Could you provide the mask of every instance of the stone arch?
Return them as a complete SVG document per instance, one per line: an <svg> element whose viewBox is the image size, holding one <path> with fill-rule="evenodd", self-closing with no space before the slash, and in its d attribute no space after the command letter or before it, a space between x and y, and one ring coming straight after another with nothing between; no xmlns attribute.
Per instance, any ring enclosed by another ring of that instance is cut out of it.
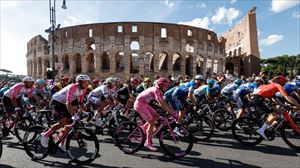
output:
<svg viewBox="0 0 300 168"><path fill-rule="evenodd" d="M140 63L139 55L136 53L132 53L130 56L130 73L139 73L139 69Z"/></svg>
<svg viewBox="0 0 300 168"><path fill-rule="evenodd" d="M164 52L161 52L159 55L159 70L164 70L162 71L168 70L168 54Z"/></svg>
<svg viewBox="0 0 300 168"><path fill-rule="evenodd" d="M226 62L226 66L225 64L226 68L225 66L227 72L228 69L232 74L234 71L234 64L230 62Z"/></svg>
<svg viewBox="0 0 300 168"><path fill-rule="evenodd" d="M101 70L110 70L110 62L109 53L105 51L103 52L102 53L100 57L101 61Z"/></svg>
<svg viewBox="0 0 300 168"><path fill-rule="evenodd" d="M192 74L192 56L191 55L187 55L186 58L186 67L185 65L186 71L186 75L191 76Z"/></svg>
<svg viewBox="0 0 300 168"><path fill-rule="evenodd" d="M125 67L125 53L120 51L116 53L115 54L115 63L116 65L115 70L121 72L119 71L124 71Z"/></svg>
<svg viewBox="0 0 300 168"><path fill-rule="evenodd" d="M176 71L180 71L181 69L181 61L182 59L180 54L176 53L174 54L173 55L172 63L173 67L173 70Z"/></svg>
<svg viewBox="0 0 300 168"><path fill-rule="evenodd" d="M65 68L63 68L65 72L68 72L70 67L69 60L69 56L67 54L63 54L62 59L63 67Z"/></svg>
<svg viewBox="0 0 300 168"><path fill-rule="evenodd" d="M240 46L238 49L238 55L241 55L242 53L242 48Z"/></svg>
<svg viewBox="0 0 300 168"><path fill-rule="evenodd" d="M203 73L204 62L203 61L203 56L199 55L197 55L196 60L196 73L199 74L205 75Z"/></svg>
<svg viewBox="0 0 300 168"><path fill-rule="evenodd" d="M233 56L237 56L237 50L235 49L233 53Z"/></svg>
<svg viewBox="0 0 300 168"><path fill-rule="evenodd" d="M92 38L88 38L85 45L87 51L94 50L96 50L95 40Z"/></svg>
<svg viewBox="0 0 300 168"><path fill-rule="evenodd" d="M145 65L144 63L144 65L145 71L149 71L153 72L154 70L154 54L150 52L146 52L144 58Z"/></svg>
<svg viewBox="0 0 300 168"><path fill-rule="evenodd" d="M40 56L38 59L38 60L37 64L38 68L37 72L38 70L38 74L42 74L43 70L42 69L42 60Z"/></svg>
<svg viewBox="0 0 300 168"><path fill-rule="evenodd" d="M91 73L95 72L95 58L94 53L90 53L86 56L86 60L87 72Z"/></svg>
<svg viewBox="0 0 300 168"><path fill-rule="evenodd" d="M74 58L75 66L75 73L81 73L82 71L82 70L81 55L78 53L76 53L73 58Z"/></svg>
<svg viewBox="0 0 300 168"><path fill-rule="evenodd" d="M185 47L186 52L190 53L194 53L194 47L193 43L189 42L186 44L186 49Z"/></svg>
<svg viewBox="0 0 300 168"><path fill-rule="evenodd" d="M132 41L130 45L130 49L133 50L139 50L140 49L140 45L138 41Z"/></svg>

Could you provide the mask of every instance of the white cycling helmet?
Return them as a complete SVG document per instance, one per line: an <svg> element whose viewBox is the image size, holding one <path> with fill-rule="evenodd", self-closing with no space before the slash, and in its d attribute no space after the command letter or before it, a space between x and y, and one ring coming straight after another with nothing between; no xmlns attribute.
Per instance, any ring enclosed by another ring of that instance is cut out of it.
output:
<svg viewBox="0 0 300 168"><path fill-rule="evenodd" d="M114 79L116 78L110 77L106 79L105 82L106 84L115 82L116 80Z"/></svg>
<svg viewBox="0 0 300 168"><path fill-rule="evenodd" d="M90 81L90 77L87 75L80 74L82 75L78 75L76 78L76 82L83 81Z"/></svg>
<svg viewBox="0 0 300 168"><path fill-rule="evenodd" d="M196 75L195 78L195 80L204 80L204 77L201 75Z"/></svg>
<svg viewBox="0 0 300 168"><path fill-rule="evenodd" d="M22 81L25 82L35 82L34 78L30 77L25 77L25 79L24 77Z"/></svg>

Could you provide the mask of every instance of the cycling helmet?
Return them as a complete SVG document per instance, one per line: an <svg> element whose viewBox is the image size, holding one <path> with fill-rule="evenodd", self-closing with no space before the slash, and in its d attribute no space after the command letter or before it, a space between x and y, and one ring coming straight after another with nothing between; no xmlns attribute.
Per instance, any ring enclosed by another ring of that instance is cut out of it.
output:
<svg viewBox="0 0 300 168"><path fill-rule="evenodd" d="M152 80L149 79L151 78L145 78L143 82L146 83Z"/></svg>
<svg viewBox="0 0 300 168"><path fill-rule="evenodd" d="M233 82L237 84L237 85L241 85L243 82L244 81L238 78Z"/></svg>
<svg viewBox="0 0 300 168"><path fill-rule="evenodd" d="M294 80L299 81L300 81L300 75L298 76L296 76Z"/></svg>
<svg viewBox="0 0 300 168"><path fill-rule="evenodd" d="M114 80L116 82L121 82L121 79L119 77L115 77Z"/></svg>
<svg viewBox="0 0 300 168"><path fill-rule="evenodd" d="M161 78L158 79L155 84L156 87L169 87L170 81L169 79L161 77Z"/></svg>
<svg viewBox="0 0 300 168"><path fill-rule="evenodd" d="M130 82L135 84L138 85L139 84L139 80L136 78L132 78L131 77Z"/></svg>
<svg viewBox="0 0 300 168"><path fill-rule="evenodd" d="M196 75L195 78L195 80L204 80L203 76L201 75Z"/></svg>
<svg viewBox="0 0 300 168"><path fill-rule="evenodd" d="M99 80L96 79L92 81L93 84L98 85L99 84Z"/></svg>
<svg viewBox="0 0 300 168"><path fill-rule="evenodd" d="M34 78L30 77L25 77L25 79L24 77L22 81L25 82L34 82L35 81Z"/></svg>
<svg viewBox="0 0 300 168"><path fill-rule="evenodd" d="M80 74L82 75L78 75L76 78L76 82L83 81L89 81L90 79L90 77L86 75Z"/></svg>
<svg viewBox="0 0 300 168"><path fill-rule="evenodd" d="M65 83L69 82L70 78L68 77L63 77L62 81Z"/></svg>
<svg viewBox="0 0 300 168"><path fill-rule="evenodd" d="M214 85L215 84L215 80L212 79L208 79L207 82L208 85Z"/></svg>
<svg viewBox="0 0 300 168"><path fill-rule="evenodd" d="M220 91L221 89L220 85L214 85L212 88L212 90L216 91Z"/></svg>
<svg viewBox="0 0 300 168"><path fill-rule="evenodd" d="M115 79L112 77L110 77L106 79L105 82L106 84L110 84L115 82Z"/></svg>
<svg viewBox="0 0 300 168"><path fill-rule="evenodd" d="M36 82L37 85L46 85L46 81L43 79L38 79Z"/></svg>
<svg viewBox="0 0 300 168"><path fill-rule="evenodd" d="M279 76L277 76L272 79L272 81L275 83L279 83L277 84L283 85L288 82L288 80L285 76L281 75Z"/></svg>

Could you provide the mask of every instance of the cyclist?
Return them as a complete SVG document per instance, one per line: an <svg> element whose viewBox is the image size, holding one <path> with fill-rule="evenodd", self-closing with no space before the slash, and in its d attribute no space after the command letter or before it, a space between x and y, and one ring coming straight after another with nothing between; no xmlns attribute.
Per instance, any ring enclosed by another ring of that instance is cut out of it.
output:
<svg viewBox="0 0 300 168"><path fill-rule="evenodd" d="M213 98L211 94L211 90L213 87L215 83L215 80L211 79L208 79L206 83L208 84L204 85L203 85L199 87L199 88L194 91L194 95L196 99L198 104L199 104L205 100L211 101L212 99L213 101ZM204 79L203 80L204 82Z"/></svg>
<svg viewBox="0 0 300 168"><path fill-rule="evenodd" d="M136 78L131 78L129 83L128 84L124 84L124 86L118 90L117 95L118 100L124 107L125 105L126 112L123 114L126 116L128 115L128 111L131 106L132 108L132 106L135 101L136 95L137 95L136 90L136 86L140 85L139 84L139 80Z"/></svg>
<svg viewBox="0 0 300 168"><path fill-rule="evenodd" d="M110 107L114 105L113 99L111 94L111 90L115 87L115 79L111 77L110 77L105 80L104 84L91 91L88 96L87 100L87 104L88 106L92 106L95 109L97 109L97 113L95 115L97 125L98 124L99 124L102 118L105 114L103 112L104 108L108 105Z"/></svg>
<svg viewBox="0 0 300 168"><path fill-rule="evenodd" d="M136 89L137 93L140 93L148 88L152 86L152 83L150 78L145 78L143 82L139 85L138 85Z"/></svg>
<svg viewBox="0 0 300 168"><path fill-rule="evenodd" d="M159 118L159 114L148 104L153 100L156 100L159 104L160 107L167 112L173 115L177 113L173 111L164 100L163 98L163 94L169 87L170 83L169 79L165 78L160 78L155 82L155 86L149 88L144 91L138 95L135 102L134 103L134 110L136 110L146 122L146 123L143 127L144 131L146 128L146 140L144 146L150 150L153 151L157 151L157 149L152 143L153 127L154 129L155 123Z"/></svg>
<svg viewBox="0 0 300 168"><path fill-rule="evenodd" d="M18 83L11 87L9 90L5 91L3 99L4 110L5 108L6 112L12 112L20 110L22 111L22 106L23 108L22 101L22 97L24 96L28 96L28 98L31 98L33 94L34 88L34 84L35 80L31 77L25 77L22 83Z"/></svg>
<svg viewBox="0 0 300 168"><path fill-rule="evenodd" d="M53 85L51 89L51 95L53 95L57 92L61 90L61 89L65 87L69 84L70 78L66 77L63 77L61 81L62 82L59 82Z"/></svg>
<svg viewBox="0 0 300 168"><path fill-rule="evenodd" d="M187 104L186 100L187 98L191 100L193 104L197 104L197 102L194 97L193 94L194 94L194 90L196 89L204 83L204 80L202 75L196 75L194 79L194 80L191 81L180 86L176 87L172 93L172 98L167 100L176 111L179 111L179 116L177 120L177 123L180 123L184 116L186 112L186 110L185 108ZM176 132L179 136L179 130L176 129L174 132Z"/></svg>
<svg viewBox="0 0 300 168"><path fill-rule="evenodd" d="M63 129L61 132L62 136L67 133L68 133L70 128L65 126L70 123L72 118L73 121L79 120L79 117L76 112L76 108L73 107L79 105L79 106L82 111L86 111L86 108L83 102L84 96L90 80L89 76L85 75L78 75L76 78L76 83L74 84L70 84L59 91L52 96L52 99L50 105L52 109L53 116L58 120L58 123L54 124L50 129L46 131L41 134L41 145L44 147L48 147L49 136L53 133L59 129L63 127ZM67 150L65 148L65 140L63 140L59 145L59 146L63 151Z"/></svg>
<svg viewBox="0 0 300 168"><path fill-rule="evenodd" d="M300 100L300 81L296 80L295 81L286 83L283 88L284 88L284 89L287 93L289 95L295 99L299 104ZM283 97L280 92L277 92L276 95L277 98L283 102L287 101Z"/></svg>
<svg viewBox="0 0 300 168"><path fill-rule="evenodd" d="M46 86L47 86L46 81L42 79L38 79L35 83L34 91L33 96L35 100L35 101L42 100L46 100L50 99L50 94Z"/></svg>
<svg viewBox="0 0 300 168"><path fill-rule="evenodd" d="M294 99L290 96L284 91L283 86L288 82L287 78L281 75L273 78L270 84L262 85L256 89L253 93L252 99L251 101L265 112L269 114L269 115L266 122L264 123L262 127L257 130L257 131L261 136L267 140L268 140L264 132L277 118L277 115L273 108L268 107L264 102L264 99L268 98L275 102L276 104L280 104L283 105L281 102L276 99L274 99L274 95L279 91L281 94L287 101L296 106L299 107L299 105L295 99Z"/></svg>

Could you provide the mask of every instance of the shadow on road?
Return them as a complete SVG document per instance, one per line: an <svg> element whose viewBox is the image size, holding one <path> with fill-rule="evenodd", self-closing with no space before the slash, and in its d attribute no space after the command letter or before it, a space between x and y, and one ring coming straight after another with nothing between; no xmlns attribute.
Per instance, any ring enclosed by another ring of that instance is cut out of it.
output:
<svg viewBox="0 0 300 168"><path fill-rule="evenodd" d="M4 164L0 164L0 167L3 168L12 168L14 167Z"/></svg>

